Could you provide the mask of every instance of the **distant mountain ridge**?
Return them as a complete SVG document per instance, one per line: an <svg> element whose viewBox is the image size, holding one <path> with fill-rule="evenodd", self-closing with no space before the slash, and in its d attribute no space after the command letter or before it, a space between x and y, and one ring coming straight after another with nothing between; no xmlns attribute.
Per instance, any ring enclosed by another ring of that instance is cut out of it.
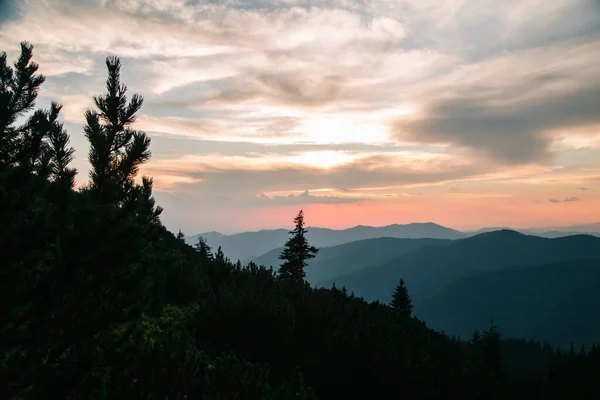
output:
<svg viewBox="0 0 600 400"><path fill-rule="evenodd" d="M558 238L545 238L522 234L516 231L503 230L485 233L462 239L451 241L446 245L433 248L427 247L407 253L378 266L339 276L329 281L319 282L319 286L329 287L334 283L339 287L343 286L368 300L389 301L394 287L400 278L404 279L411 290L412 299L418 300L434 295L452 282L474 272L492 271L524 266L531 266L570 261L577 259L600 259L600 238L589 235L577 235Z"/></svg>
<svg viewBox="0 0 600 400"><path fill-rule="evenodd" d="M305 269L307 281L313 284L339 276L380 265L404 254L426 247L433 248L451 243L450 239L428 239L377 238L361 240L330 247L321 248L315 258L308 261L308 265ZM283 248L279 248L270 251L259 257L253 257L247 260L257 264L278 269L281 262L279 255Z"/></svg>
<svg viewBox="0 0 600 400"><path fill-rule="evenodd" d="M327 228L307 227L307 236L310 243L320 248L329 247L366 239L372 239L385 237L392 238L418 239L422 238L441 239L456 239L465 237L465 233L430 222L428 223L413 223L404 225L394 224L382 227L362 226L362 225L342 230L335 230ZM216 249L219 245L232 260L246 260L252 257L258 257L274 249L282 247L288 237L289 229L276 229L274 230L263 230L256 232L246 232L229 235L224 235L217 232L202 233L197 235L186 237L186 241L191 244L195 244L200 236L204 237L209 245Z"/></svg>
<svg viewBox="0 0 600 400"><path fill-rule="evenodd" d="M424 223L394 224L381 227L365 226L361 225L343 230L336 230L327 228L307 227L308 231L307 236L311 243L319 248L329 247L361 240L387 237L393 238L419 239L423 238L455 240L468 237L482 233L510 229L508 228L483 228L476 231L460 231L431 222ZM247 260L253 257L259 257L272 250L282 247L288 237L288 229L283 229L262 230L254 232L245 232L233 234L224 234L212 231L186 237L186 241L190 244L195 244L200 236L204 237L209 245L216 249L219 245L232 260ZM574 235L584 233L600 236L600 223L577 225L565 227L558 227L523 229L511 229L524 234L552 238Z"/></svg>
<svg viewBox="0 0 600 400"><path fill-rule="evenodd" d="M470 337L473 331L487 324L491 315L507 337L522 337L526 339L543 340L565 348L573 341L578 349L581 344L589 345L600 338L600 297L597 293L600 282L600 260L574 260L540 266L513 268L504 270L473 273L452 283L433 296L415 302L415 314L426 322L430 327L466 338Z"/></svg>
<svg viewBox="0 0 600 400"><path fill-rule="evenodd" d="M548 341L560 346L568 345L570 341L589 344L600 339L600 297L596 294L600 283L600 238L584 234L558 238L544 238L508 230L486 232L469 238L436 242L434 246L426 245L403 251L396 257L377 265L371 265L319 282L310 282L318 287L331 287L335 285L369 301L389 302L395 286L401 278L405 280L415 307L415 315L436 329L468 338L473 330L485 327L490 317L494 316L502 331L509 336ZM335 265L351 265L355 256L348 251L347 257L328 261ZM351 248L353 244L347 244L343 247Z"/></svg>

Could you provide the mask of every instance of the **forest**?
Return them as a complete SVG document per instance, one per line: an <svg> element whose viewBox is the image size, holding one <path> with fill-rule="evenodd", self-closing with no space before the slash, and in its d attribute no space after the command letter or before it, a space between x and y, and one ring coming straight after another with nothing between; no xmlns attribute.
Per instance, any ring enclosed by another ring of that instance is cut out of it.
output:
<svg viewBox="0 0 600 400"><path fill-rule="evenodd" d="M410 286L399 280L389 303L365 300L342 288L317 288L306 282L304 266L318 251L306 238L302 211L297 216L282 253L280 270L229 259L221 248L212 249L201 237L194 247L186 244L183 233L173 234L160 222L161 209L152 197L153 178L137 176L141 165L151 159L150 136L135 129L136 115L144 104L141 95L128 96L126 85L120 81L121 61L116 57L106 58L106 91L94 98L95 109L86 111L84 133L89 143L90 180L76 188L76 170L70 166L75 153L60 118L61 105L53 102L49 109L36 109L36 96L44 81L33 58L33 46L23 41L20 56L12 64L5 53L0 54L0 288L0 399L348 399L391 397L407 399L592 399L600 397L600 348L596 345L565 350L543 343L504 337L493 319L468 339L459 339L431 329L413 315Z"/></svg>

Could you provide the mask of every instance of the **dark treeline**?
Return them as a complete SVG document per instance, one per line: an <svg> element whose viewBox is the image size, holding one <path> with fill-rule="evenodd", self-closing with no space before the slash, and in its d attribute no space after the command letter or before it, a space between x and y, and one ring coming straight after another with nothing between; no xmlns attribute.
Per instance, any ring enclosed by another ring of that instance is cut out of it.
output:
<svg viewBox="0 0 600 400"><path fill-rule="evenodd" d="M90 144L89 159L91 170L88 183L75 190L76 171L69 167L73 154L68 135L59 121L60 105L54 103L49 110L34 110L36 95L44 80L32 59L32 47L24 42L19 59L11 67L4 52L0 57L0 344L0 399L320 399L393 397L423 399L469 398L474 399L554 399L597 398L600 393L600 351L597 347L560 352L538 343L503 339L494 324L468 341L460 341L429 329L413 316L408 289L401 283L391 305L367 302L341 289L313 289L303 279L303 266L317 251L305 241L302 214L281 257L285 266L280 277L273 269L231 262L219 248L215 253L203 240L193 248L184 243L183 234L172 235L160 222L161 209L154 203L151 178L135 179L141 164L150 159L150 138L132 127L143 102L140 96L125 97L127 88L120 82L120 61L108 57L106 92L95 98L95 109L86 112L84 133Z"/></svg>

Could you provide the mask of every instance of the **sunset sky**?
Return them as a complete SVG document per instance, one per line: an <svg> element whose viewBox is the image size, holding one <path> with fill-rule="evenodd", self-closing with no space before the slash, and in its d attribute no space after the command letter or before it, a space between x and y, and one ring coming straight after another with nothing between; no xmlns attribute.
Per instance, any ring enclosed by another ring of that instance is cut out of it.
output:
<svg viewBox="0 0 600 400"><path fill-rule="evenodd" d="M84 110L92 105L92 96L104 91L106 55L121 57L123 79L132 93L140 93L146 98L136 127L151 135L153 158L141 171L155 178L155 197L164 210L162 219L168 228L191 234L212 230L231 232L290 226L297 209L304 208L309 226L338 227L431 221L459 229L493 226L532 227L600 222L600 1L594 0L151 0L20 0L6 3L0 8L0 47L14 60L23 39L35 44L35 59L46 78L37 106L47 107L52 99L64 104L62 116L75 148L79 184L87 181L87 145L82 129Z"/></svg>

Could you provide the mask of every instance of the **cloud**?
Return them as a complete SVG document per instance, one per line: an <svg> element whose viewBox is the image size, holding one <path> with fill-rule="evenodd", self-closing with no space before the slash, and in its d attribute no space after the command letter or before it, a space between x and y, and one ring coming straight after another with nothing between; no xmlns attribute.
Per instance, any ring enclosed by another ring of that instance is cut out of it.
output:
<svg viewBox="0 0 600 400"><path fill-rule="evenodd" d="M406 34L398 22L385 16L374 17L368 25L363 22L359 14L339 8L316 7L305 9L296 7L275 9L270 12L232 8L225 4L187 4L183 1L166 2L160 1L74 1L40 0L28 9L29 24L12 24L4 35L9 38L27 37L41 45L90 52L115 52L123 57L149 58L154 57L202 56L236 51L241 48L260 50L285 50L310 45L323 51L338 48L349 43L366 48L382 41L397 41Z"/></svg>
<svg viewBox="0 0 600 400"><path fill-rule="evenodd" d="M550 199L549 202L552 203L566 203L580 201L580 199L576 197L570 197L561 200L557 199Z"/></svg>
<svg viewBox="0 0 600 400"><path fill-rule="evenodd" d="M517 203L531 187L549 189L538 195L543 200L590 183L596 178L600 147L600 65L589 55L600 54L600 8L595 0L557 0L550 4L541 0L419 0L291 0L31 0L20 2L19 13L1 14L0 46L14 59L21 39L33 42L40 71L49 78L40 93L40 106L56 100L64 104L63 115L75 145L80 178L85 180L87 145L81 131L84 110L92 105L92 96L104 91L105 56L116 53L123 62L122 78L132 93L143 94L145 103L136 127L151 134L153 157L142 171L154 177L159 198L193 220L200 217L197 205L212 218L228 207L268 209L306 200L322 207L347 201L343 207L359 207L363 200L375 205L400 204L410 198L407 188L417 187L423 203L432 198L468 202L508 195ZM194 199L184 203L178 196Z"/></svg>
<svg viewBox="0 0 600 400"><path fill-rule="evenodd" d="M368 201L370 199L357 197L340 197L325 195L317 196L319 195L311 195L309 191L307 190L299 194L279 195L268 196L267 194L261 194L256 197L258 204L262 206L294 205L311 204L344 204Z"/></svg>
<svg viewBox="0 0 600 400"><path fill-rule="evenodd" d="M533 162L549 162L552 156L549 149L553 139L549 132L600 124L600 103L596 100L600 95L600 66L588 63L590 52L600 52L600 37L595 40L563 44L555 48L538 50L512 55L504 55L486 62L464 67L451 77L455 84L437 83L440 89L446 86L449 90L429 101L419 117L398 120L392 126L396 139L424 143L447 143L468 148L481 155L509 164L523 164ZM456 80L460 81L460 86L456 87Z"/></svg>
<svg viewBox="0 0 600 400"><path fill-rule="evenodd" d="M408 44L413 47L436 50L440 48L449 49L455 53L459 53L468 60L480 60L505 51L517 51L542 47L568 39L585 35L598 30L600 23L600 8L595 0L558 0L550 4L541 0L507 0L500 3L493 0L459 1L424 0L417 2L393 2L383 0L370 2L377 11L391 16L402 15L401 20L407 24Z"/></svg>
<svg viewBox="0 0 600 400"><path fill-rule="evenodd" d="M459 158L435 154L402 152L372 155L357 153L322 151L316 152L297 153L293 155L260 154L225 157L217 154L193 157L189 156L153 161L141 171L152 176L171 175L184 176L202 181L197 184L183 184L177 187L179 191L189 193L196 191L215 193L242 193L254 195L262 193L285 191L312 190L341 187L353 190L376 187L400 187L436 184L441 182L471 178L489 171L483 166L475 165Z"/></svg>
<svg viewBox="0 0 600 400"><path fill-rule="evenodd" d="M243 106L256 107L259 100L261 105L267 105L292 112L305 111L330 111L354 113L358 111L378 112L384 109L397 108L402 95L398 90L401 86L411 84L417 80L424 79L457 62L457 58L441 53L419 50L404 51L396 53L376 46L366 49L358 49L352 46L345 48L343 54L322 53L306 50L242 52L203 57L187 58L176 63L170 61L159 73L161 96L166 102L176 99L185 107L192 109L219 109ZM173 79L171 69L180 69L182 78ZM178 80L185 84L177 85Z"/></svg>
<svg viewBox="0 0 600 400"><path fill-rule="evenodd" d="M548 129L566 128L580 124L600 122L600 104L596 101L600 96L600 87L569 93L549 99L530 102L526 104L491 107L477 98L463 98L437 102L429 109L427 118L420 121L401 124L408 138L425 143L451 143L469 147L508 163L518 164L532 162L546 162L550 157L548 150L551 139L543 135ZM568 109L570 113L563 114Z"/></svg>
<svg viewBox="0 0 600 400"><path fill-rule="evenodd" d="M144 125L148 131L179 132L186 123L185 135L205 138L276 140L285 136L287 141L320 140L339 141L341 137L384 141L389 138L385 119L417 106L423 118L402 120L394 125L393 137L427 143L448 143L473 149L480 154L505 163L548 162L552 139L543 135L544 129L572 127L574 121L588 122L598 114L595 105L585 102L597 94L598 67L588 62L587 55L598 51L598 44L587 39L548 47L544 45L592 31L600 22L599 14L583 0L557 2L533 19L527 13L539 6L538 0L492 7L491 2L405 2L391 3L377 0L351 3L344 1L293 2L279 1L110 1L41 1L36 7L29 7L27 24L11 23L0 37L0 45L26 37L38 45L49 75L77 72L82 79L101 76L103 55L117 52L135 72L129 74L131 88L138 84L146 92L148 116L155 127ZM505 53L486 48L486 43L500 43L488 37L502 33L504 49L519 52ZM520 104L512 100L549 89L547 104L539 98ZM580 86L589 77L592 89L566 94L563 85ZM549 36L546 27L561 16L561 27ZM247 113L265 110L250 123ZM546 114L544 110L561 108L565 111ZM338 134L354 127L356 131L349 135ZM455 47L468 42L472 48ZM528 21L528 30L522 29L523 21ZM544 64L544 71L531 69ZM581 16L583 23L572 22Z"/></svg>

